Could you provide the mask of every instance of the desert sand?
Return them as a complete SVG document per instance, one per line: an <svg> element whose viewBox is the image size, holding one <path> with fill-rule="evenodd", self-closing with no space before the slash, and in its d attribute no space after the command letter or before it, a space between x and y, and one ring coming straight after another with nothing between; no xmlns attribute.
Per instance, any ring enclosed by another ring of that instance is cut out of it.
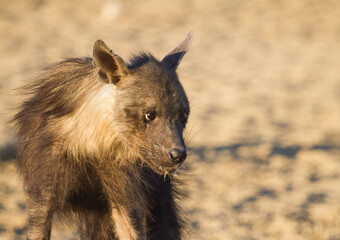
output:
<svg viewBox="0 0 340 240"><path fill-rule="evenodd" d="M0 239L26 239L26 227L25 200L20 179L17 174L15 164L15 138L12 125L8 123L24 98L13 90L38 75L43 68L66 57L91 56L94 40L102 39L118 54L126 60L134 53L142 50L151 52L160 59L183 39L188 31L194 30L195 38L191 48L177 70L191 103L191 113L186 134L190 151L185 168L191 169L185 174L187 198L183 199L182 204L192 230L190 239L207 240L290 240L340 240L340 4L339 0L277 0L242 1L230 0L197 1L113 0L83 1L53 0L0 0L0 6ZM77 230L60 225L54 227L52 239L78 239Z"/></svg>

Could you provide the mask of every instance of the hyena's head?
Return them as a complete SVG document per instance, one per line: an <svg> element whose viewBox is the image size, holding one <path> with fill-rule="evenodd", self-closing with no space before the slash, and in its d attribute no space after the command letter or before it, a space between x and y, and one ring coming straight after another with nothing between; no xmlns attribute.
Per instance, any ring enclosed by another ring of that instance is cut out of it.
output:
<svg viewBox="0 0 340 240"><path fill-rule="evenodd" d="M120 57L116 55L100 40L96 41L94 48L94 62L98 70L98 75L104 83L115 85L115 104L113 118L115 133L126 141L130 147L129 151L135 152L137 156L159 174L165 174L173 172L186 158L186 148L183 137L183 132L187 122L190 110L188 100L176 73L176 69L182 58L188 50L192 41L193 34L190 32L182 43L164 57L162 61L159 61L149 54L141 54L135 57L127 65Z"/></svg>

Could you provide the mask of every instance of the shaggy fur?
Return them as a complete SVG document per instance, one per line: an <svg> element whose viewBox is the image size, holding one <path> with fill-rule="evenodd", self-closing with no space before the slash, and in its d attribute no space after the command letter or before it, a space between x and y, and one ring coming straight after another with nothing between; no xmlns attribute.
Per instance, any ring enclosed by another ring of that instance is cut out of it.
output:
<svg viewBox="0 0 340 240"><path fill-rule="evenodd" d="M186 39L160 62L151 55L143 53L135 57L127 64L118 56L112 53L100 39L94 44L94 58L78 58L68 59L52 66L31 84L23 88L31 96L23 104L15 119L18 135L18 151L19 167L27 197L28 223L28 239L50 239L52 216L56 214L62 219L69 218L77 222L82 239L117 239L124 240L147 239L181 239L183 221L175 200L179 195L176 189L177 180L172 175L186 157L183 133L189 113L189 103L176 74L176 67L191 44L193 34L189 33ZM179 158L168 155L173 149L182 154Z"/></svg>

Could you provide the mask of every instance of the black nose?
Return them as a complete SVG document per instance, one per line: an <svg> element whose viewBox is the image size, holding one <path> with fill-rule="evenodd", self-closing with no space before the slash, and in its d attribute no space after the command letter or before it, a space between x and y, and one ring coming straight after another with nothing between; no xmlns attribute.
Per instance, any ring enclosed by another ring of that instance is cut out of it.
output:
<svg viewBox="0 0 340 240"><path fill-rule="evenodd" d="M172 162L176 163L180 163L184 161L187 155L185 150L173 149L169 152L169 158Z"/></svg>

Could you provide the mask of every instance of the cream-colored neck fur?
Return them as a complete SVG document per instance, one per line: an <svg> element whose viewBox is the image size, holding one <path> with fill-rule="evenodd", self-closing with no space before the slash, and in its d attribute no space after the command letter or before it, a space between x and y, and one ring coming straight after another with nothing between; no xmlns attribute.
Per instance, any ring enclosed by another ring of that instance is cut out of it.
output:
<svg viewBox="0 0 340 240"><path fill-rule="evenodd" d="M61 137L66 136L63 144L68 150L73 152L75 156L80 153L94 154L95 156L101 150L107 146L112 146L115 139L113 120L114 108L115 106L116 86L112 84L101 84L101 86L88 95L87 98L75 113L68 117L62 122L61 131Z"/></svg>

